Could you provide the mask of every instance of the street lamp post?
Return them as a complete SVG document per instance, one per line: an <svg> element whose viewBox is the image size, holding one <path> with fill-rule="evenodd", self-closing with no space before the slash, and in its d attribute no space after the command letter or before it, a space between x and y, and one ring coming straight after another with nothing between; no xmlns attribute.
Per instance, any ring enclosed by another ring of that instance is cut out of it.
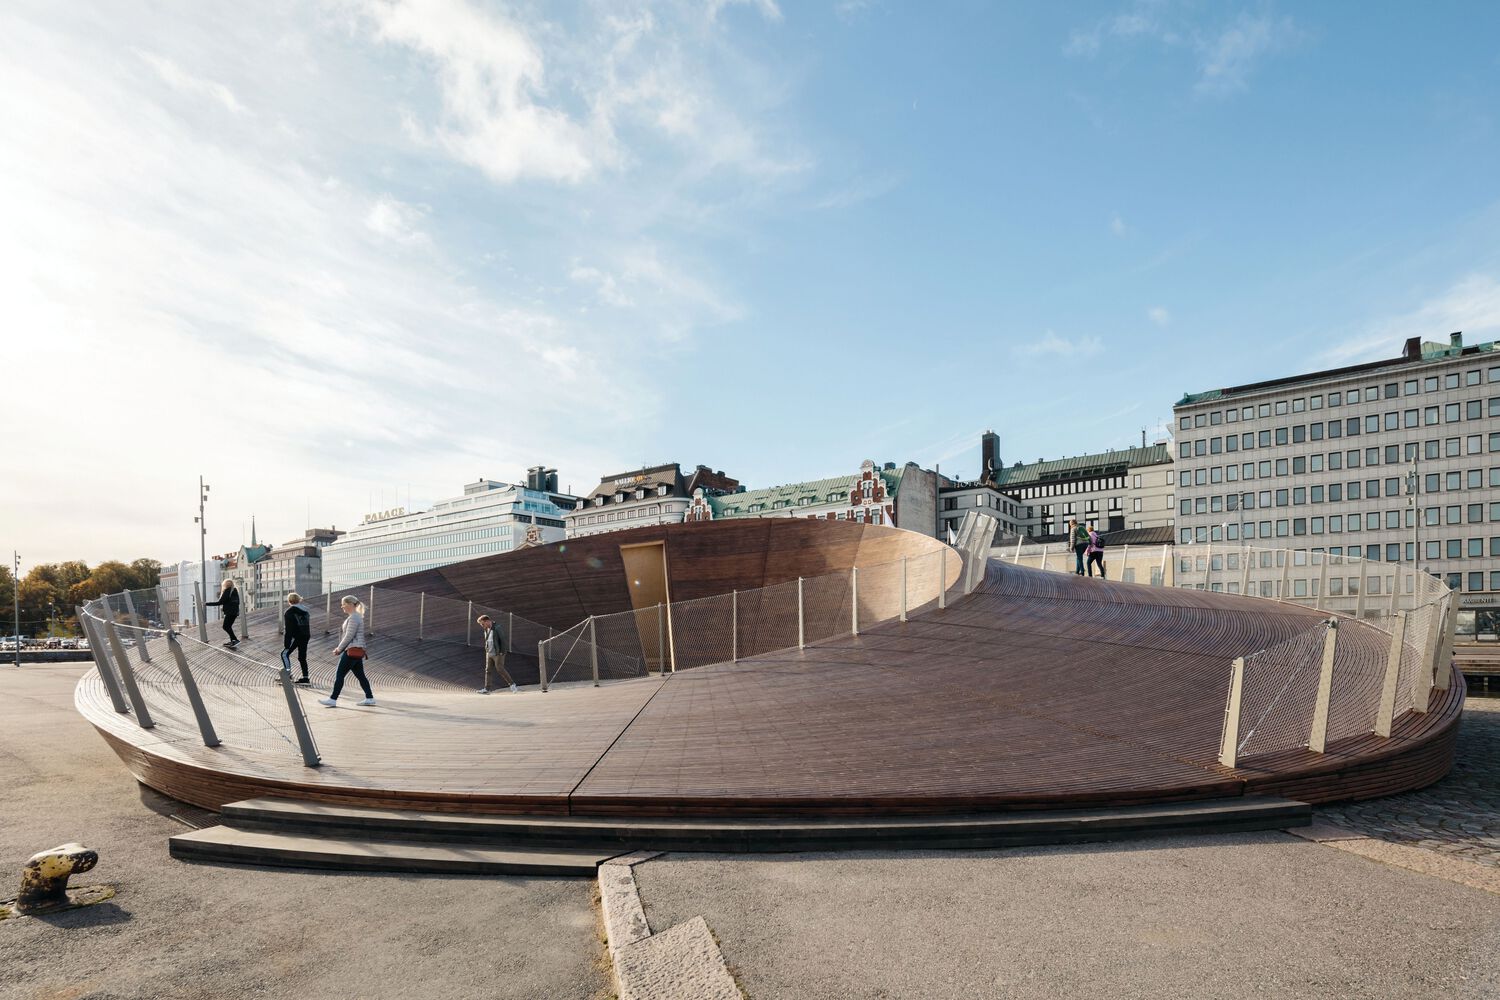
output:
<svg viewBox="0 0 1500 1000"><path fill-rule="evenodd" d="M15 654L15 665L19 670L20 664L20 651L21 647L19 623L19 554L13 551L13 602Z"/></svg>
<svg viewBox="0 0 1500 1000"><path fill-rule="evenodd" d="M204 483L200 474L199 491L199 514L194 520L200 527L200 578L202 598L206 602L209 595L206 582L206 535L205 506L210 487ZM197 618L198 610L195 606L193 617Z"/></svg>

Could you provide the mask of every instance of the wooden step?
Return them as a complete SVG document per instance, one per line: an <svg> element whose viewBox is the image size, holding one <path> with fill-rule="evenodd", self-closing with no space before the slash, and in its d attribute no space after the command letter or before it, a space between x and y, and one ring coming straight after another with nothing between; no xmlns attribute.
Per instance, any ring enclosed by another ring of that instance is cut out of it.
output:
<svg viewBox="0 0 1500 1000"><path fill-rule="evenodd" d="M183 860L301 868L472 875L526 875L595 877L597 866L615 853L583 850L485 847L475 845L337 838L216 826L170 837L170 855Z"/></svg>
<svg viewBox="0 0 1500 1000"><path fill-rule="evenodd" d="M1274 797L1249 796L1214 800L1099 809L996 813L978 815L862 817L839 819L698 819L602 817L488 816L339 806L278 798L262 798L230 803L221 811L225 822L241 829L423 843L589 847L619 853L636 849L748 852L898 848L973 848L1069 843L1179 834L1282 829L1310 824L1312 808L1306 803Z"/></svg>

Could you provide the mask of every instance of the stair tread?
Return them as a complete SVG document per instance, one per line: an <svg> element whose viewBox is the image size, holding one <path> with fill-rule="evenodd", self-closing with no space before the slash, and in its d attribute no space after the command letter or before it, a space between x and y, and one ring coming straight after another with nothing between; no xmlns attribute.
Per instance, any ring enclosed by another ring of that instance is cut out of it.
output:
<svg viewBox="0 0 1500 1000"><path fill-rule="evenodd" d="M404 860L434 862L525 865L592 868L614 856L615 852L599 850L480 846L464 844L452 845L424 842L317 836L290 833L244 830L226 826L215 826L176 835L170 839L175 844L206 845L303 855L352 858L374 861Z"/></svg>
<svg viewBox="0 0 1500 1000"><path fill-rule="evenodd" d="M314 824L338 821L376 825L399 824L415 827L461 827L471 830L509 831L542 828L584 832L599 830L724 833L738 831L769 833L916 832L949 829L1037 829L1054 827L1110 825L1135 821L1253 817L1268 814L1310 811L1307 803L1281 798L1248 796L1235 798L1126 807L944 816L859 817L828 819L622 817L608 816L500 816L332 805L279 798L258 798L226 804L223 811L228 822L239 816Z"/></svg>

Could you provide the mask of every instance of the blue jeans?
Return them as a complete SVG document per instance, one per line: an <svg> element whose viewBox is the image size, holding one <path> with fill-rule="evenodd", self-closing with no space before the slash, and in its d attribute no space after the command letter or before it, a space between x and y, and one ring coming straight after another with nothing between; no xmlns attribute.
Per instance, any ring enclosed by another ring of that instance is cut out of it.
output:
<svg viewBox="0 0 1500 1000"><path fill-rule="evenodd" d="M339 697L346 675L352 672L359 682L367 699L373 699L373 693L363 668L363 658L351 657L347 652L342 654L338 664L335 681L330 697L335 700Z"/></svg>
<svg viewBox="0 0 1500 1000"><path fill-rule="evenodd" d="M1076 567L1075 571L1077 575L1084 575L1085 571L1085 565L1084 556L1087 546L1081 543L1074 545L1074 549L1076 558Z"/></svg>

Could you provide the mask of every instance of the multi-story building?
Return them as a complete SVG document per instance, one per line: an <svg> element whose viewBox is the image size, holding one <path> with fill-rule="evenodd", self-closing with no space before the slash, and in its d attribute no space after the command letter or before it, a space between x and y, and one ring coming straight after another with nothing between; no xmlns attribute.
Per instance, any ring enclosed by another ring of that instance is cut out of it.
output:
<svg viewBox="0 0 1500 1000"><path fill-rule="evenodd" d="M555 470L532 468L526 486L482 479L465 487L462 496L434 503L429 510L409 512L402 508L367 514L358 526L322 549L322 590L350 587L519 548L529 540L547 542L565 538L564 518L578 498L557 492Z"/></svg>
<svg viewBox="0 0 1500 1000"><path fill-rule="evenodd" d="M936 530L937 475L910 463L898 468L892 461L878 469L873 461L865 459L857 473L819 480L718 495L701 488L694 491L684 520L705 521L753 517L800 517L831 520L843 520L897 526L932 536Z"/></svg>
<svg viewBox="0 0 1500 1000"><path fill-rule="evenodd" d="M697 491L712 498L740 490L739 481L699 464L689 476L684 476L678 463L669 463L606 476L566 518L568 537L577 537L629 528L682 522Z"/></svg>
<svg viewBox="0 0 1500 1000"><path fill-rule="evenodd" d="M167 620L176 624L197 625L196 605L194 599L194 583L202 585L205 575L209 595L204 600L214 600L220 588L225 560L222 556L212 556L202 565L198 560L163 563L160 570L159 585L167 614ZM217 616L217 608L207 608L206 616L210 621Z"/></svg>
<svg viewBox="0 0 1500 1000"><path fill-rule="evenodd" d="M295 592L303 596L315 595L323 592L322 551L345 533L332 528L316 528L308 530L302 538L274 547L254 564L256 572L256 606L262 608L279 608L288 594Z"/></svg>
<svg viewBox="0 0 1500 1000"><path fill-rule="evenodd" d="M1458 332L1445 344L1410 338L1397 358L1187 395L1174 407L1177 424L1177 527L1179 544L1223 542L1294 548L1412 564L1461 591L1461 607L1492 612L1500 605L1500 422L1500 353L1493 342L1465 347Z"/></svg>
<svg viewBox="0 0 1500 1000"><path fill-rule="evenodd" d="M942 527L955 531L969 509L1001 521L1000 537L1040 537L1064 532L1069 519L1095 524L1105 532L1166 527L1175 519L1173 461L1167 442L1059 459L1006 465L1000 460L998 438L987 430L981 441L983 477L975 482L946 481L940 492Z"/></svg>

